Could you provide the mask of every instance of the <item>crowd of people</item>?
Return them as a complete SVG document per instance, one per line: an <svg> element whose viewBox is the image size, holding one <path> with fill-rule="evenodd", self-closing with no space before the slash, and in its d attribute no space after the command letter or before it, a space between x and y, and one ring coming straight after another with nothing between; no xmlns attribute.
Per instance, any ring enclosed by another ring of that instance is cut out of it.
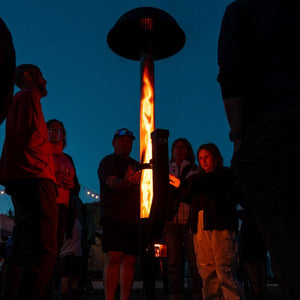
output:
<svg viewBox="0 0 300 300"><path fill-rule="evenodd" d="M299 283L300 208L297 200L300 163L300 1L296 0L237 0L228 5L223 18L218 45L219 82L230 129L230 139L234 145L234 152L230 167L223 167L223 159L218 147L213 142L200 145L195 156L191 145L186 138L177 138L172 145L169 165L170 181L168 202L162 238L167 244L168 274L171 300L183 300L184 286L183 281L185 256L188 262L192 285L192 299L245 299L245 294L237 274L240 259L244 260L251 284L254 299L266 299L265 266L266 250L270 253L273 272L281 289L283 299L298 299L300 294ZM80 187L72 158L64 152L66 145L66 131L62 122L55 119L45 121L40 100L47 96L46 82L39 67L32 64L15 65L15 52L10 32L0 18L0 122L6 121L6 134L0 161L0 182L11 197L14 208L14 229L1 292L0 300L24 299L41 300L51 299L57 270L60 270L61 299L78 299L78 277L83 268L81 241L84 234L78 216L78 198ZM114 300L119 285L121 300L129 300L134 279L136 260L140 253L139 244L140 182L141 174L139 162L130 157L135 135L128 128L121 128L116 131L112 139L113 153L101 159L98 170L100 189L101 223L103 230L102 246L107 255L103 277L106 300ZM242 230L239 236L237 203L242 205L244 212ZM13 96L14 83L21 90Z"/></svg>

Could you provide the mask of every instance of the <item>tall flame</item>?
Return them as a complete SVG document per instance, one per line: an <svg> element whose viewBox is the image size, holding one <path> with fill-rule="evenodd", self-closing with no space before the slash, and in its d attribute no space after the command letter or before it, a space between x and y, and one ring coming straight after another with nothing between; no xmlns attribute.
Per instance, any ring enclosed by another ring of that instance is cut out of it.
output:
<svg viewBox="0 0 300 300"><path fill-rule="evenodd" d="M153 74L153 62L152 65L150 60L146 60L144 64L144 68L142 70L141 102L140 107L140 157L141 163L149 163L152 158L152 149L151 132L154 131L154 97ZM149 218L150 212L153 196L153 190L152 169L143 169L141 176L141 190L140 194L141 198L140 213L140 218Z"/></svg>

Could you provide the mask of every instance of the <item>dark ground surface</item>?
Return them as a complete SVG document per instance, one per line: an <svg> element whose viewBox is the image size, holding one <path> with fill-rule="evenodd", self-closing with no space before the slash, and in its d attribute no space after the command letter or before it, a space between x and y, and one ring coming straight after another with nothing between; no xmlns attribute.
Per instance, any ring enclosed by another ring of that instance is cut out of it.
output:
<svg viewBox="0 0 300 300"><path fill-rule="evenodd" d="M83 295L82 300L105 300L104 293L103 289L98 289L88 292L87 292ZM267 299L270 300L281 300L279 289L277 285L268 285L267 294ZM155 297L149 298L148 300L168 300L171 298L163 291L165 290L161 287L159 287L155 289ZM142 288L134 288L132 291L131 300L147 300L147 298L145 296L144 292ZM186 291L185 295L184 296L184 300L190 300L192 299L191 295L189 291ZM246 299L249 300L253 300L255 299L251 297L250 293L246 293ZM120 300L119 295L116 295L115 300Z"/></svg>

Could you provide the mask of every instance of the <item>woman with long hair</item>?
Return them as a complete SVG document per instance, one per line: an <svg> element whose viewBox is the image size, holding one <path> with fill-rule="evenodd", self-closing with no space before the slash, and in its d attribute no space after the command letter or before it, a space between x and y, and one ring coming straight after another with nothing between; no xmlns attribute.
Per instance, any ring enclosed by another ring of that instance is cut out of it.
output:
<svg viewBox="0 0 300 300"><path fill-rule="evenodd" d="M203 285L203 299L225 299L232 300L245 299L243 291L237 277L238 257L237 228L238 224L236 207L237 203L235 195L235 180L230 170L223 166L223 159L217 146L211 142L200 146L197 152L197 156L200 168L203 170L203 174L198 175L193 179L191 190L194 196L192 206L192 227L194 244L197 264Z"/></svg>
<svg viewBox="0 0 300 300"><path fill-rule="evenodd" d="M191 274L192 286L192 299L197 300L202 300L202 289L201 279L198 273L195 257L193 242L193 237L191 233L187 228L187 222L189 218L190 208L190 204L188 198L181 196L180 185L177 189L170 185L170 204L168 207L167 216L164 230L164 234L167 244L168 269L169 275L170 290L171 300L181 300L183 296L184 286L183 282L184 276L184 270L185 256L186 256ZM171 150L171 157L169 167L169 171L170 175L174 176L182 182L194 174L198 173L198 168L195 162L195 156L191 145L187 139L183 138L178 138L173 142Z"/></svg>

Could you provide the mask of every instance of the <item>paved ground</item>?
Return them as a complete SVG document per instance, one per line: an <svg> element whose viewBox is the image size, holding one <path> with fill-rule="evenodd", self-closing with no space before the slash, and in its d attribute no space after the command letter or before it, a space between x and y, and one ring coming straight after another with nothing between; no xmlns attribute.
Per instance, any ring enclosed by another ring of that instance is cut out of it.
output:
<svg viewBox="0 0 300 300"><path fill-rule="evenodd" d="M96 288L92 291L85 293L82 300L105 300L104 295L103 289L102 282L98 282L100 283L96 283ZM141 282L135 282L134 287L132 293L131 300L145 300L146 298L144 294ZM277 285L273 284L268 285L268 289L267 300L281 300L279 293L279 289ZM155 298L150 300L169 300L169 296L165 294L163 287L161 282L157 282L155 292ZM185 295L183 300L192 300L191 295L188 291ZM247 300L254 300L248 293L246 295ZM116 300L119 300L119 295L116 295Z"/></svg>

